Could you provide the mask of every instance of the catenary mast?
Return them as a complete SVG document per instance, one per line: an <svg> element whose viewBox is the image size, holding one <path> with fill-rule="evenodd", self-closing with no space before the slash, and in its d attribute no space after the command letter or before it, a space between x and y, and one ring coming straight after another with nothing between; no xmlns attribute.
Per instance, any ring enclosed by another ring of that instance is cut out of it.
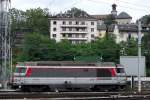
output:
<svg viewBox="0 0 150 100"><path fill-rule="evenodd" d="M10 15L9 11L11 2L11 0L0 0L0 81L3 86L6 90L7 86L7 83L10 75L9 72L10 74L9 70L11 65L11 52L10 37Z"/></svg>

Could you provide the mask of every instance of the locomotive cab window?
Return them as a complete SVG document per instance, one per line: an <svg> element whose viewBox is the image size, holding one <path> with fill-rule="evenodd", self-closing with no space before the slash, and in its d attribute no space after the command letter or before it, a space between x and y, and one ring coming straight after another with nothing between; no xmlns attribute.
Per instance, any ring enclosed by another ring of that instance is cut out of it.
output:
<svg viewBox="0 0 150 100"><path fill-rule="evenodd" d="M25 73L26 72L26 68L16 68L16 73Z"/></svg>
<svg viewBox="0 0 150 100"><path fill-rule="evenodd" d="M124 68L117 68L117 73L124 73Z"/></svg>

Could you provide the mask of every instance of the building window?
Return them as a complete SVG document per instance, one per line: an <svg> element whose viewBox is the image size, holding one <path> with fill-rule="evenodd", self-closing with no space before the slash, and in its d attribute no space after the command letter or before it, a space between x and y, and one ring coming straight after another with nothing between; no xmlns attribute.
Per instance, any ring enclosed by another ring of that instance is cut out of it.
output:
<svg viewBox="0 0 150 100"><path fill-rule="evenodd" d="M79 31L79 28L76 28L76 31Z"/></svg>
<svg viewBox="0 0 150 100"><path fill-rule="evenodd" d="M94 32L94 28L91 28L91 32Z"/></svg>
<svg viewBox="0 0 150 100"><path fill-rule="evenodd" d="M56 34L53 34L54 39L56 36Z"/></svg>
<svg viewBox="0 0 150 100"><path fill-rule="evenodd" d="M67 22L63 21L63 25L67 24L65 23Z"/></svg>
<svg viewBox="0 0 150 100"><path fill-rule="evenodd" d="M76 21L76 25L79 25L79 23L80 22Z"/></svg>
<svg viewBox="0 0 150 100"><path fill-rule="evenodd" d="M72 21L69 21L69 25L72 25Z"/></svg>
<svg viewBox="0 0 150 100"><path fill-rule="evenodd" d="M91 22L91 25L94 25L94 22Z"/></svg>
<svg viewBox="0 0 150 100"><path fill-rule="evenodd" d="M56 25L58 23L55 21L53 21L53 24Z"/></svg>
<svg viewBox="0 0 150 100"><path fill-rule="evenodd" d="M72 37L72 34L68 34L68 37Z"/></svg>
<svg viewBox="0 0 150 100"><path fill-rule="evenodd" d="M76 34L75 37L78 38L79 38L79 34Z"/></svg>
<svg viewBox="0 0 150 100"><path fill-rule="evenodd" d="M85 38L85 34L84 35L83 33L82 38Z"/></svg>
<svg viewBox="0 0 150 100"><path fill-rule="evenodd" d="M85 28L83 28L82 31L85 31Z"/></svg>
<svg viewBox="0 0 150 100"><path fill-rule="evenodd" d="M53 31L56 31L58 29L54 28L53 27Z"/></svg>
<svg viewBox="0 0 150 100"><path fill-rule="evenodd" d="M128 38L130 41L131 37L131 33L128 34Z"/></svg>
<svg viewBox="0 0 150 100"><path fill-rule="evenodd" d="M84 23L82 20L81 25L85 25L85 21Z"/></svg>
<svg viewBox="0 0 150 100"><path fill-rule="evenodd" d="M69 28L69 31L72 31L72 28Z"/></svg>
<svg viewBox="0 0 150 100"><path fill-rule="evenodd" d="M66 31L66 28L62 28L62 31Z"/></svg>
<svg viewBox="0 0 150 100"><path fill-rule="evenodd" d="M64 37L66 37L66 34L61 35Z"/></svg>
<svg viewBox="0 0 150 100"><path fill-rule="evenodd" d="M94 34L91 34L91 37L94 38Z"/></svg>

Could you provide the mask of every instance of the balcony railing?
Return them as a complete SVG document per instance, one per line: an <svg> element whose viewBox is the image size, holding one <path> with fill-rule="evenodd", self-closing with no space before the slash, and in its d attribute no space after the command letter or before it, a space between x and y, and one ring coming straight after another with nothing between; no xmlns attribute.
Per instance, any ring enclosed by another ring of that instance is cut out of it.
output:
<svg viewBox="0 0 150 100"><path fill-rule="evenodd" d="M61 27L88 27L88 25L86 24L61 24Z"/></svg>
<svg viewBox="0 0 150 100"><path fill-rule="evenodd" d="M70 34L75 33L85 33L85 34L89 32L87 30L83 31L78 31L74 30L70 31L66 30L67 31L61 31L61 33L72 33Z"/></svg>
<svg viewBox="0 0 150 100"><path fill-rule="evenodd" d="M83 37L62 37L62 39L75 40L87 40L87 37L81 38Z"/></svg>

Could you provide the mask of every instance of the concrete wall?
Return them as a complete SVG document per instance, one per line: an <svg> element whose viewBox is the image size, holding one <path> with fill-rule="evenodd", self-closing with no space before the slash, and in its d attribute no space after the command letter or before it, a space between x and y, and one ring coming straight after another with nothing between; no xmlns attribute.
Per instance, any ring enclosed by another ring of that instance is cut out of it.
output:
<svg viewBox="0 0 150 100"><path fill-rule="evenodd" d="M130 24L132 19L116 19L117 23L120 24Z"/></svg>

